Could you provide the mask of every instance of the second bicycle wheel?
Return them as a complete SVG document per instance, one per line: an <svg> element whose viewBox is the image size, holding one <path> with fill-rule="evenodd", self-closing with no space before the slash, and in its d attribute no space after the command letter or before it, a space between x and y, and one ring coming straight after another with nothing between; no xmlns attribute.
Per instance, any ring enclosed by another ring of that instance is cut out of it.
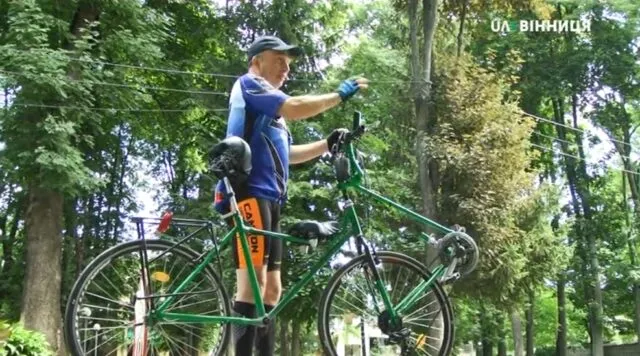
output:
<svg viewBox="0 0 640 356"><path fill-rule="evenodd" d="M229 341L230 329L229 324L190 323L176 321L148 320L147 315L154 312L154 307L166 300L167 296L150 299L141 298L151 293L155 295L170 294L196 268L198 255L187 247L178 246L168 251L175 244L164 240L147 240L145 249L142 240L137 240L115 246L96 257L81 274L72 289L66 308L64 329L67 345L74 356L87 355L134 355L223 355ZM169 305L165 312L204 315L230 315L230 304L228 296L216 272L207 266ZM144 251L148 262L146 268L142 266ZM142 277L145 270L148 277Z"/></svg>
<svg viewBox="0 0 640 356"><path fill-rule="evenodd" d="M376 291L374 277L365 255L358 256L337 271L330 281L324 292L320 302L318 326L321 343L325 354L334 356L354 351L360 353L364 347L368 354L374 352L381 355L418 355L441 356L450 355L453 338L453 313L447 297L441 286L435 281L427 288L420 293L416 293L418 287L427 283L431 276L419 262L403 254L392 252L377 252L379 262L376 266L382 285L389 295L391 304L396 308L404 303L408 306L399 312L399 320L393 322L385 308L381 295Z"/></svg>

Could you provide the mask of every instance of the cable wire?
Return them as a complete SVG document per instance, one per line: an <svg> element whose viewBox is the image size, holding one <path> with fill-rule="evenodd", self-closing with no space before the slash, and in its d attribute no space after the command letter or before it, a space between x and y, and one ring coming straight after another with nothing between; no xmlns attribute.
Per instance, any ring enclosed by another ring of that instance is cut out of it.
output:
<svg viewBox="0 0 640 356"><path fill-rule="evenodd" d="M540 121L547 122L559 126L564 127L577 132L582 133L586 136L590 136L593 137L593 134L587 132L581 129L576 128L568 125L547 119L531 114L527 113L523 111L515 112L515 113L531 117L536 119ZM618 140L614 138L608 137L609 140L613 142L619 143L623 145L628 146L632 149L635 149L631 144Z"/></svg>
<svg viewBox="0 0 640 356"><path fill-rule="evenodd" d="M560 139L556 137L544 134L541 133L537 131L533 131L533 133L539 136L551 139L557 142L559 142L569 144L574 146L577 145L575 142L568 141L566 140ZM634 160L629 156L624 155L619 152L618 153L621 158L626 159L630 161Z"/></svg>
<svg viewBox="0 0 640 356"><path fill-rule="evenodd" d="M79 106L57 105L53 105L30 103L13 103L9 106L30 107L48 108L61 109L80 110L93 111L104 111L137 112L189 112L195 109L152 109L130 108L115 108L95 107ZM197 108L199 109L211 112L225 112L229 109L215 109Z"/></svg>
<svg viewBox="0 0 640 356"><path fill-rule="evenodd" d="M202 76L226 78L238 78L242 75L237 75L213 72L205 72L181 70L163 67L155 67L130 64L117 63L106 61L81 58L75 58L68 55L64 56L70 61L88 63L125 68L160 72L164 73L185 75ZM371 81L370 79L369 83L392 84L398 84L420 82L424 82L421 80L416 81L410 80L383 80ZM325 82L330 82L334 81L338 82L341 80L307 79L301 79L293 78L288 80L294 82L314 82L318 83ZM18 50L32 54L36 51L33 50L29 51L23 50Z"/></svg>
<svg viewBox="0 0 640 356"><path fill-rule="evenodd" d="M531 143L530 145L541 149L547 151L552 152L559 155L572 158L577 160L586 162L586 159L582 159L581 157L569 154L559 151L553 149L548 147L539 145L537 144ZM612 167L607 167L608 169L640 176L640 172L635 172L620 168Z"/></svg>
<svg viewBox="0 0 640 356"><path fill-rule="evenodd" d="M167 87L147 86L124 84L108 82L93 81L89 80L83 80L81 79L77 82L106 86L129 88L140 90L140 89L162 91L196 94L217 95L228 96L229 94L224 92L204 91L194 90L180 89ZM24 76L33 75L37 76L46 77L46 74L35 74L24 72L9 71L0 69L0 73L10 74Z"/></svg>

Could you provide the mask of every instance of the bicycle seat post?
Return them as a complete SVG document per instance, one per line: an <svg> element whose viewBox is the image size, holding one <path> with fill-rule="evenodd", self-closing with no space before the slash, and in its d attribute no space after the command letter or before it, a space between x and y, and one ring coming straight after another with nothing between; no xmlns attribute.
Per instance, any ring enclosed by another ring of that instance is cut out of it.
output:
<svg viewBox="0 0 640 356"><path fill-rule="evenodd" d="M231 215L237 211L238 211L238 207L236 197L228 177L225 176L223 179L225 187L226 194L230 199L230 212L227 214L224 215Z"/></svg>

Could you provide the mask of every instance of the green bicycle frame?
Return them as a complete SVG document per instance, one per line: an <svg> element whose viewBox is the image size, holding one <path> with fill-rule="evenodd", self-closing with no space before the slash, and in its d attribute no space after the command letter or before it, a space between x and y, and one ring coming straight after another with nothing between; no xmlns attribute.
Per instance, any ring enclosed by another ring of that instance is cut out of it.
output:
<svg viewBox="0 0 640 356"><path fill-rule="evenodd" d="M257 318L252 318L221 316L210 316L180 313L173 313L165 311L175 299L175 295L181 293L206 267L216 255L216 251L212 250L208 252L200 263L196 267L163 302L158 305L153 313L154 318L171 321L210 323L219 323L228 322L246 325L262 325L265 317L273 318L292 301L303 287L308 284L318 271L325 266L353 234L357 236L361 234L360 226L354 206L346 209L341 224L340 232L336 237L332 238L330 247L297 282L285 294L279 303L267 314L264 308L264 303L261 296L253 263L249 252L248 235L253 234L266 236L309 246L308 240L285 234L259 229L246 225L239 212L235 211L233 217L236 225L222 238L219 244L221 250L230 244L234 235L238 233L242 248L242 252L246 261L249 275L250 284L254 297L257 313ZM383 296L387 308L392 310L386 291L381 287L380 292ZM348 229L349 225L355 228Z"/></svg>
<svg viewBox="0 0 640 356"><path fill-rule="evenodd" d="M237 203L232 196L233 210L230 214L235 224L233 228L221 239L218 249L213 249L204 255L203 259L196 267L163 302L158 305L152 313L152 318L171 321L210 323L231 323L245 325L259 325L264 324L265 318L272 319L290 303L304 286L308 284L318 271L328 263L350 237L363 235L354 204L346 204L338 235L330 240L331 245L328 249L298 281L286 292L278 304L270 312L266 313L263 300L261 296L256 274L249 250L248 235L263 235L267 237L276 238L303 245L309 245L309 241L294 236L255 228L245 223L237 208ZM211 316L192 314L165 312L177 296L204 270L218 253L231 243L237 233L249 274L250 286L253 293L258 317L254 318L220 316ZM355 157L353 144L349 143L347 147L347 153L351 166L355 171L347 181L339 182L338 187L346 197L347 190L351 188L366 196L371 197L376 201L398 210L420 224L429 226L441 232L448 233L452 230L409 209L361 185L363 173ZM439 265L433 271L429 280L423 281L394 307L386 290L379 279L375 282L375 288L381 296L385 307L393 317L410 307L418 300L419 296L447 272L445 266Z"/></svg>

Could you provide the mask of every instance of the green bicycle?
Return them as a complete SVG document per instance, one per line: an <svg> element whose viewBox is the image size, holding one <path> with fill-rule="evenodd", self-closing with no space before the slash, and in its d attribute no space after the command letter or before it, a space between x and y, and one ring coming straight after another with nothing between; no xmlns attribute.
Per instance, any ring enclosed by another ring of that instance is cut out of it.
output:
<svg viewBox="0 0 640 356"><path fill-rule="evenodd" d="M364 355L373 347L382 354L409 355L450 355L454 335L453 312L442 284L451 282L472 271L478 262L478 249L473 239L462 231L447 228L380 195L362 185L363 173L355 153L354 142L366 132L360 113L356 111L352 128L335 148L333 163L343 205L340 223L305 221L294 224L286 234L255 229L241 217L227 174L221 174L230 196L230 211L222 217L235 223L220 239L215 237L213 221L192 219L173 219L169 213L160 219L136 218L139 238L113 247L98 255L82 272L73 286L66 305L64 334L69 349L75 355L226 355L234 324L267 326L324 267L335 265L342 249L350 241L355 242L355 256L334 272L320 299L318 315L318 334L325 355L343 355L346 345L359 344ZM348 197L351 189L402 212L417 222L444 233L444 237L431 244L437 250L440 263L430 270L415 259L399 252L375 250L375 246L366 240L353 201ZM284 295L272 311L266 313L249 252L248 238L253 235L263 235L314 248L319 240L327 244L326 250ZM232 316L230 299L222 280L221 251L230 246L237 233L248 268L257 311L255 319ZM171 224L194 227L195 231L180 239L164 239L163 234ZM213 244L198 253L185 244L203 231ZM143 220L158 223L158 238L145 238Z"/></svg>

